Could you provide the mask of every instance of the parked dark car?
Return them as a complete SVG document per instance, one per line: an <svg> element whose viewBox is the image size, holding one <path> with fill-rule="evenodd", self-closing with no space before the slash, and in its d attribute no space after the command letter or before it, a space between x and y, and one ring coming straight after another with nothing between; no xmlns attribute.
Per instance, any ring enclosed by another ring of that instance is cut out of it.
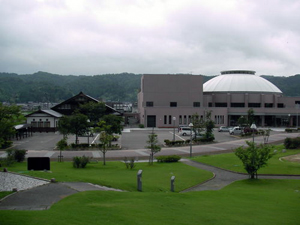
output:
<svg viewBox="0 0 300 225"><path fill-rule="evenodd" d="M258 131L258 130L253 128L247 127L245 127L243 131L244 134L249 134L250 133L251 134L259 132Z"/></svg>

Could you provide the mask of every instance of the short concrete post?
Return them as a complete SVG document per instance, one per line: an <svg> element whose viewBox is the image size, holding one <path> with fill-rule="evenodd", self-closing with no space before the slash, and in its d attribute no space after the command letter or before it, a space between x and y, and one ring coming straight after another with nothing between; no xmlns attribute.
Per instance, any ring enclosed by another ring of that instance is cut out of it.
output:
<svg viewBox="0 0 300 225"><path fill-rule="evenodd" d="M175 190L175 185L174 184L175 180L175 176L172 176L171 179L171 192L174 192Z"/></svg>
<svg viewBox="0 0 300 225"><path fill-rule="evenodd" d="M142 170L139 170L137 174L137 189L138 191L142 191Z"/></svg>

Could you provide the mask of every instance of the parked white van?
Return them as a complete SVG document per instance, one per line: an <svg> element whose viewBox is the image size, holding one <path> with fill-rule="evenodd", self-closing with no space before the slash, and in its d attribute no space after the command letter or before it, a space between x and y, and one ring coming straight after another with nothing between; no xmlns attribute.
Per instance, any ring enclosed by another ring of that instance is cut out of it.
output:
<svg viewBox="0 0 300 225"><path fill-rule="evenodd" d="M190 135L191 135L191 128L189 127L180 127L179 130L179 135L183 136ZM194 134L193 130L192 133L193 134Z"/></svg>
<svg viewBox="0 0 300 225"><path fill-rule="evenodd" d="M243 128L241 127L234 127L233 129L229 130L229 134L232 135L242 134L243 130Z"/></svg>

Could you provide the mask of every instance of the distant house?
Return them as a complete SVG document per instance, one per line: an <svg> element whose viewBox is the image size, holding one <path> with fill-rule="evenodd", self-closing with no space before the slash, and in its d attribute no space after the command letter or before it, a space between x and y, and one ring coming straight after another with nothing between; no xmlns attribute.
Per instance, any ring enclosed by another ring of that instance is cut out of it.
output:
<svg viewBox="0 0 300 225"><path fill-rule="evenodd" d="M58 122L61 117L65 115L71 115L75 110L79 108L80 105L85 103L92 102L98 103L99 101L96 99L87 95L81 92L79 94L68 99L56 105L49 110L39 110L30 114L26 116L27 120L27 124L30 124L33 132L55 132L58 126ZM122 113L118 111L105 104L106 108L105 114L112 114L122 116Z"/></svg>
<svg viewBox="0 0 300 225"><path fill-rule="evenodd" d="M31 126L32 132L55 132L58 124L59 119L63 116L62 114L53 110L39 110L37 111L32 113L26 116L27 120L27 124L30 124Z"/></svg>

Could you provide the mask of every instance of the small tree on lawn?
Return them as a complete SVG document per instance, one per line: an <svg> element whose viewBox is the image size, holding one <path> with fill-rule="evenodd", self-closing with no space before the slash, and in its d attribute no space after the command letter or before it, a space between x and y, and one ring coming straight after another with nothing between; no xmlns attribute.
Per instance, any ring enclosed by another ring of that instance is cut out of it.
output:
<svg viewBox="0 0 300 225"><path fill-rule="evenodd" d="M102 152L103 156L103 165L106 165L106 153L108 150L109 143L110 143L113 138L113 135L108 134L106 131L102 131L100 134L99 139L101 143L101 145L99 145L99 150Z"/></svg>
<svg viewBox="0 0 300 225"><path fill-rule="evenodd" d="M267 130L263 130L263 136L264 144L267 144L268 142L269 137L270 135L270 131L272 130L268 129Z"/></svg>
<svg viewBox="0 0 300 225"><path fill-rule="evenodd" d="M77 144L79 143L78 136L83 134L87 131L89 126L88 117L84 115L79 113L76 113L69 116L64 116L59 120L58 124L58 128L59 132L65 136L65 135L70 134L74 134L75 136L75 143Z"/></svg>
<svg viewBox="0 0 300 225"><path fill-rule="evenodd" d="M57 147L60 151L59 160L57 161L62 162L62 151L66 149L68 145L67 142L67 138L65 137L59 141L56 145Z"/></svg>
<svg viewBox="0 0 300 225"><path fill-rule="evenodd" d="M273 148L272 146L260 144L261 145L256 145L256 143L247 141L246 142L248 146L246 148L242 146L236 149L235 151L235 155L241 160L243 164L245 169L249 175L251 179L257 178L257 171L262 167L266 166L268 160L275 154L271 153L271 152Z"/></svg>
<svg viewBox="0 0 300 225"><path fill-rule="evenodd" d="M204 126L206 131L205 134L205 138L208 140L213 141L215 138L213 133L213 129L215 125L215 124L211 119L211 115L212 111L207 111L204 118Z"/></svg>
<svg viewBox="0 0 300 225"><path fill-rule="evenodd" d="M151 153L150 154L149 161L149 165L153 165L154 155L156 153L160 151L161 149L161 148L158 144L157 133L156 135L152 129L152 133L148 135L148 139L147 144L149 145L145 147L149 149L150 149Z"/></svg>

